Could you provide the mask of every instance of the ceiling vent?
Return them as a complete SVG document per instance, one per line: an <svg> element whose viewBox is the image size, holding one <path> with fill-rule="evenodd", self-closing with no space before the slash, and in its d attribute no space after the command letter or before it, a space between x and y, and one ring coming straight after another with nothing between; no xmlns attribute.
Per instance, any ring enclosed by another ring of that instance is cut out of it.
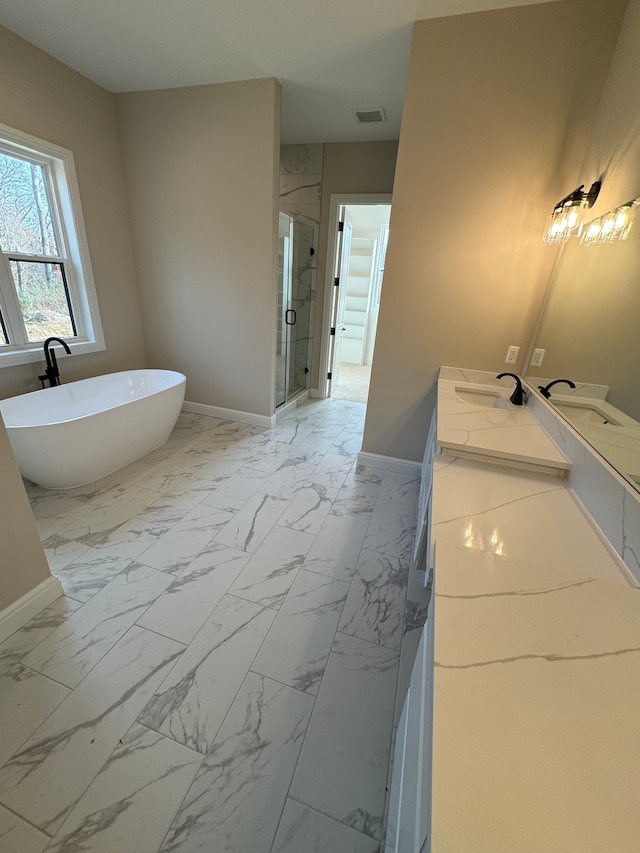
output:
<svg viewBox="0 0 640 853"><path fill-rule="evenodd" d="M387 117L384 108L378 107L379 108L365 109L356 109L352 111L358 123L370 123L387 122Z"/></svg>

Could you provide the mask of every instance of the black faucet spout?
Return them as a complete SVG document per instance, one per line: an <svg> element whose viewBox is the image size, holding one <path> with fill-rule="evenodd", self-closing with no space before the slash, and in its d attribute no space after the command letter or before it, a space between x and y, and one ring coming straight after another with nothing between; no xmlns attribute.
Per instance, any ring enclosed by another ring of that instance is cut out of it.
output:
<svg viewBox="0 0 640 853"><path fill-rule="evenodd" d="M65 350L67 354L71 354L71 350L67 344L63 339L56 337L48 337L44 343L44 352L47 365L44 376L39 377L44 385L44 380L47 379L51 388L52 387L59 385L59 372L55 352L51 349L52 343L59 343Z"/></svg>
<svg viewBox="0 0 640 853"><path fill-rule="evenodd" d="M555 385L559 383L564 383L569 385L573 390L577 386L571 380L567 379L557 379L549 383L545 386L538 386L539 390L544 397L548 399L551 397L550 389Z"/></svg>
<svg viewBox="0 0 640 853"><path fill-rule="evenodd" d="M507 372L496 375L496 379L500 379L507 376L512 377L516 382L516 387L509 399L511 403L518 406L522 406L526 401L527 393L523 387L520 377L512 373Z"/></svg>

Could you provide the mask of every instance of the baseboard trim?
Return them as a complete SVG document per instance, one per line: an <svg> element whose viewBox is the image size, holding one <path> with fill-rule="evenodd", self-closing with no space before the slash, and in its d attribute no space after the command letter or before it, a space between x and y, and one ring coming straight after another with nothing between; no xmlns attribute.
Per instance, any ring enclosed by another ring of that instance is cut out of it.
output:
<svg viewBox="0 0 640 853"><path fill-rule="evenodd" d="M416 476L420 476L421 470L421 463L367 452L360 452L358 455L358 464L368 467L372 467L398 473Z"/></svg>
<svg viewBox="0 0 640 853"><path fill-rule="evenodd" d="M242 423L269 428L272 428L276 423L276 415L267 416L215 406L185 401L182 407L183 411L196 414L200 414L211 417L215 417Z"/></svg>
<svg viewBox="0 0 640 853"><path fill-rule="evenodd" d="M51 576L0 612L0 643L4 640L64 593L62 586L58 578Z"/></svg>

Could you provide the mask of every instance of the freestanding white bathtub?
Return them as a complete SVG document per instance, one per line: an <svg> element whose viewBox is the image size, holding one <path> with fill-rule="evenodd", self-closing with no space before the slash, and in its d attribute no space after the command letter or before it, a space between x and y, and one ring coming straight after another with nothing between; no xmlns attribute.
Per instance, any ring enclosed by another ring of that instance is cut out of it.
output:
<svg viewBox="0 0 640 853"><path fill-rule="evenodd" d="M132 370L99 376L0 400L0 409L19 468L24 477L46 488L67 489L92 482L135 460L166 442L174 427L184 399L186 379L182 373L163 370Z"/></svg>

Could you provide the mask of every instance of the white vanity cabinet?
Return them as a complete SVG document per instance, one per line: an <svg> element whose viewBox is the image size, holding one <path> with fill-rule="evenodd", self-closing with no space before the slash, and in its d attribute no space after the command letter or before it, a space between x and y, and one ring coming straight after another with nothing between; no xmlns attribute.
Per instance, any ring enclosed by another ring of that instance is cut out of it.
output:
<svg viewBox="0 0 640 853"><path fill-rule="evenodd" d="M432 599L414 664L409 687L396 737L392 785L390 794L388 823L385 853L430 853L429 837L431 810L432 724L433 694L433 603Z"/></svg>
<svg viewBox="0 0 640 853"><path fill-rule="evenodd" d="M417 652L397 733L394 754L394 762L385 853L428 853L431 804L431 778L433 679L433 598L429 605L427 618ZM434 411L429 431L423 460L414 545L412 553L410 585L427 586L430 577L432 494L437 415Z"/></svg>
<svg viewBox="0 0 640 853"><path fill-rule="evenodd" d="M438 401L439 424L432 423L425 453L409 584L417 602L425 599L424 582L432 569L432 593L396 736L384 853L540 853L543 849L568 853L639 853L640 816L635 797L640 776L640 732L633 709L640 707L640 590L562 477L570 464L531 413L466 400L461 377L440 381ZM452 446L442 444L441 428Z"/></svg>

